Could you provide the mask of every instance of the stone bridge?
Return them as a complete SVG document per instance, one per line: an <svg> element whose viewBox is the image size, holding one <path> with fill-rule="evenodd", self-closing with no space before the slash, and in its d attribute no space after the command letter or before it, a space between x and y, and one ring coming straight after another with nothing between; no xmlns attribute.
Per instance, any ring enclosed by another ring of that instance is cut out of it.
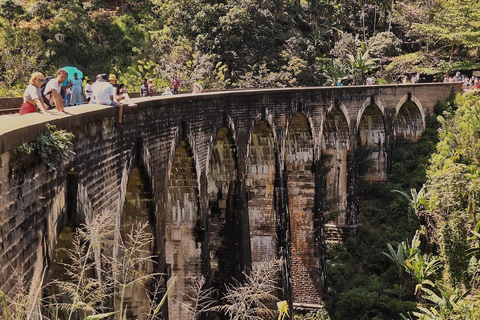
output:
<svg viewBox="0 0 480 320"><path fill-rule="evenodd" d="M325 242L339 236L345 228L353 228L360 220L356 195L356 166L354 152L360 148L369 148L373 164L365 174L367 181L384 181L391 167L391 154L398 137L414 141L420 136L437 101L446 101L452 93L461 90L460 84L433 84L300 88L231 91L138 99L138 108L126 110L124 117L125 129L121 130L114 127L115 111L109 107L90 105L69 108L70 116L44 116L39 114L0 117L0 289L7 292L13 287L15 275L22 271L28 277L48 265L51 269L59 255L55 248L64 242L61 233L66 227L78 224L105 210L116 213L115 230L123 230L136 221L148 221L156 240L152 251L158 259L153 271L180 276L168 308L170 319L186 319L185 311L172 298L185 291L195 277L205 276L210 285L220 288L232 278L267 259L282 258L284 262L280 282L283 289L279 296L299 306L319 306L324 291L325 267L323 256ZM51 171L35 156L19 158L13 150L24 142L34 141L49 122L74 133L74 154L56 173ZM141 309L141 302L132 294L130 303Z"/></svg>

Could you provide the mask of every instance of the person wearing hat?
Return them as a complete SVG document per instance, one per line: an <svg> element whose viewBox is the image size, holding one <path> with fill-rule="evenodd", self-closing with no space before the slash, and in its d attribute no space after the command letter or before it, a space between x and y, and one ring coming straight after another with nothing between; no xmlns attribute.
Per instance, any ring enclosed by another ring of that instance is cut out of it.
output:
<svg viewBox="0 0 480 320"><path fill-rule="evenodd" d="M119 97L119 91L120 89L118 83L117 85L117 80L116 75L112 74L110 74L108 79L110 83L114 88L114 97L116 101L118 101L123 100Z"/></svg>
<svg viewBox="0 0 480 320"><path fill-rule="evenodd" d="M123 108L123 104L115 101L114 97L115 91L113 86L109 82L109 77L105 74L99 74L96 78L96 82L92 86L92 100L97 104L104 105L113 106L118 108L118 120L116 123L117 127L123 128L122 122Z"/></svg>
<svg viewBox="0 0 480 320"><path fill-rule="evenodd" d="M121 90L122 89L120 84L118 82L117 84L117 79L115 75L114 74L110 74L108 79L110 83L114 88L114 99L112 100L119 102L123 100L127 103L129 107L134 107L138 106L134 103L131 103L128 93L122 93Z"/></svg>

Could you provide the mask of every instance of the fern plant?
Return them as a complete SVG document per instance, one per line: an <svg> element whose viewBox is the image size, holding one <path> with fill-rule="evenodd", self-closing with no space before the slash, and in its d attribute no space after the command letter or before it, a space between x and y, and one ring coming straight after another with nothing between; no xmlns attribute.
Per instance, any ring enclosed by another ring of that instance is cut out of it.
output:
<svg viewBox="0 0 480 320"><path fill-rule="evenodd" d="M70 141L74 138L73 134L64 130L58 130L56 126L47 123L45 130L37 139L35 142L35 148L39 155L51 171L58 172L58 167L62 161L67 160L70 155L75 154L71 149L74 144Z"/></svg>

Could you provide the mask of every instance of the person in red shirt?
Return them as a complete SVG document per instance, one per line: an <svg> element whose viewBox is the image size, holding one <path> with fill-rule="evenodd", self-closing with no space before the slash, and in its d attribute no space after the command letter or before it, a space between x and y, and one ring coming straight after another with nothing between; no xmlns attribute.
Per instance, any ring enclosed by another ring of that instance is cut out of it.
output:
<svg viewBox="0 0 480 320"><path fill-rule="evenodd" d="M177 77L178 76L174 76L173 81L172 79L173 94L178 94L178 90L180 85L180 83Z"/></svg>

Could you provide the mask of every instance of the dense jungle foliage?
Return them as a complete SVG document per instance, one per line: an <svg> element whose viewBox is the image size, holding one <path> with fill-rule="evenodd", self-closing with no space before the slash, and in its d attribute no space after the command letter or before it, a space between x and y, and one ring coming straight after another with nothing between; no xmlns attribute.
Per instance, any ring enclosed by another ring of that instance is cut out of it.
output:
<svg viewBox="0 0 480 320"><path fill-rule="evenodd" d="M174 75L178 76L184 86L189 79L199 80L207 89L249 87L304 86L334 84L340 79L345 84L353 82L362 83L368 75L373 75L379 84L398 81L404 76L419 72L440 78L451 71L479 69L480 65L480 2L473 0L378 0L371 1L331 0L136 0L46 1L0 0L0 96L20 94L32 70L53 74L57 68L73 64L91 78L99 73L115 73L128 87L138 89L141 77L154 78L157 89L168 85Z"/></svg>
<svg viewBox="0 0 480 320"><path fill-rule="evenodd" d="M356 232L349 235L344 243L329 247L327 274L329 289L325 305L332 319L480 319L480 223L479 219L480 189L479 169L480 147L478 140L480 133L480 92L466 95L458 95L455 100L444 105L437 105L424 133L417 143L396 141L394 156L394 165L386 183L362 183L360 190L362 224Z"/></svg>
<svg viewBox="0 0 480 320"><path fill-rule="evenodd" d="M51 76L59 66L75 65L91 78L98 73L114 73L131 89L138 90L142 77L153 78L158 89L167 85L176 74L184 85L191 79L200 81L207 89L323 85L335 84L339 79L344 83L361 83L371 74L380 83L400 81L403 76L419 72L433 76L438 80L455 71L480 69L480 0L285 0L148 0L36 1L0 0L0 96L21 95L31 71L40 71ZM436 108L436 116L430 118L428 127L418 143L396 142L392 172L387 183L379 184L364 183L360 189L362 224L344 243L330 247L328 253L328 287L326 308L333 319L397 319L401 316L425 319L479 319L480 301L479 233L480 155L480 96L476 93L457 97L455 101Z"/></svg>

